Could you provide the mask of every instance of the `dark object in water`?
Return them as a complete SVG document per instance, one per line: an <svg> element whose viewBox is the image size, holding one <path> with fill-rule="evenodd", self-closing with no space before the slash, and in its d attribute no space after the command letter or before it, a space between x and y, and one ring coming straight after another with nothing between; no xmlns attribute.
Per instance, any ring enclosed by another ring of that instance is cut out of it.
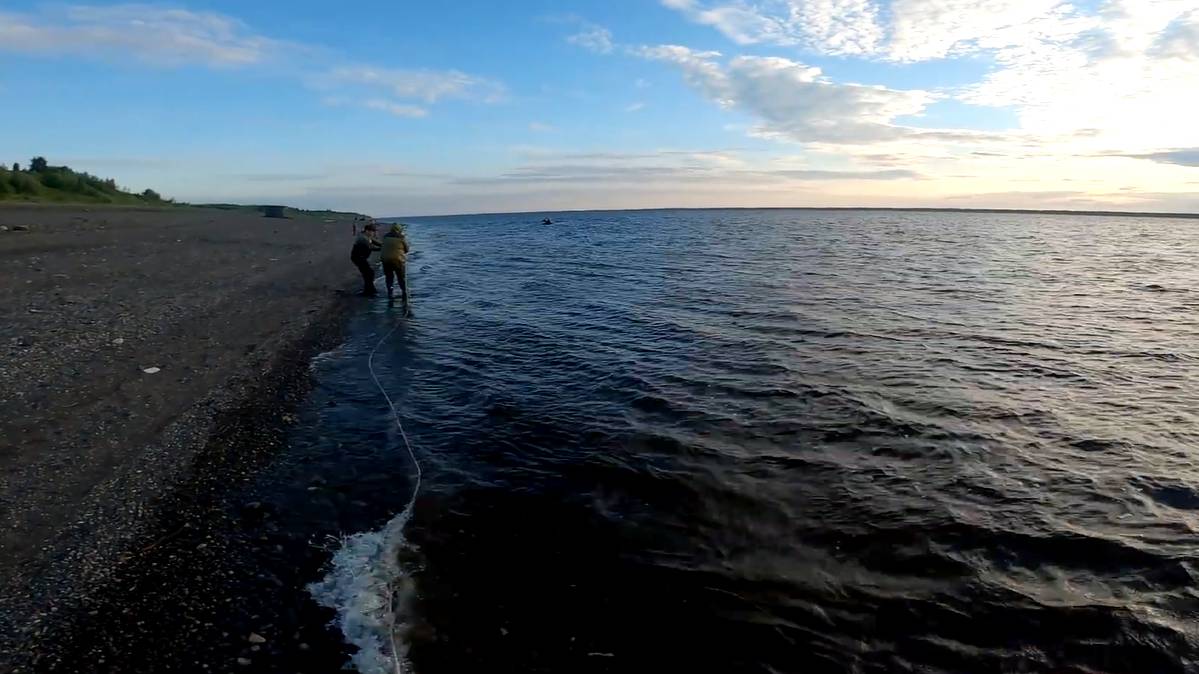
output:
<svg viewBox="0 0 1199 674"><path fill-rule="evenodd" d="M548 218L542 220L542 224L544 225L548 225L553 224L552 220Z"/></svg>

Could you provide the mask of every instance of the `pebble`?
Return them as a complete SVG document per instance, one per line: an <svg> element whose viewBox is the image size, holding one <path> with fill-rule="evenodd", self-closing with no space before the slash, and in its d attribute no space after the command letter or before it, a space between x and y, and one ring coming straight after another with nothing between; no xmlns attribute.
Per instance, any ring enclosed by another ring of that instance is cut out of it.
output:
<svg viewBox="0 0 1199 674"><path fill-rule="evenodd" d="M249 642L255 644L261 644L266 642L266 639L260 635L252 632L249 636L248 639Z"/></svg>
<svg viewBox="0 0 1199 674"><path fill-rule="evenodd" d="M15 225L12 227L12 231L29 231L29 227L25 225Z"/></svg>
<svg viewBox="0 0 1199 674"><path fill-rule="evenodd" d="M237 658L237 663L242 666L249 666L253 663L249 659L242 657Z"/></svg>

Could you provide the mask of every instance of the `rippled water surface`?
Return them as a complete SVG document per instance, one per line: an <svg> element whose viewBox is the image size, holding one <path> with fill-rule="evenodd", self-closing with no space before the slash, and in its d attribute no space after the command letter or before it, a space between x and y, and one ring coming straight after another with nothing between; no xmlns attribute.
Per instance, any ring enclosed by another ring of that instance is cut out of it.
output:
<svg viewBox="0 0 1199 674"><path fill-rule="evenodd" d="M413 220L415 318L406 320L382 302L362 307L345 347L320 362L307 458L349 497L399 510L410 496L412 467L381 397L366 373L366 354L397 321L402 325L380 350L375 365L399 407L426 473L399 560L413 592L399 619L409 658L417 672L519 671L524 672L1190 672L1199 666L1199 538L1199 234L1192 220L1027 215L792 211L659 211L562 214L546 227L538 214ZM348 531L377 530L381 521L341 522Z"/></svg>

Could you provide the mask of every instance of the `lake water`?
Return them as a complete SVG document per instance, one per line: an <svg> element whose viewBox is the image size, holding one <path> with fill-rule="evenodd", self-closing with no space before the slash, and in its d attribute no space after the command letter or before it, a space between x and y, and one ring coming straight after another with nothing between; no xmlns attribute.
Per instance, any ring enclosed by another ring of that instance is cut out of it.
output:
<svg viewBox="0 0 1199 674"><path fill-rule="evenodd" d="M363 301L344 346L313 364L318 382L291 447L293 461L375 516L355 519L352 508L328 516L349 537L312 590L316 599L339 609L360 670L422 672L980 672L1172 673L1199 668L1199 221L1009 214L738 210L563 213L544 226L540 214L412 219L414 318L379 301ZM366 363L376 345L375 370L394 401L424 474L411 519L397 519L412 496L415 467Z"/></svg>

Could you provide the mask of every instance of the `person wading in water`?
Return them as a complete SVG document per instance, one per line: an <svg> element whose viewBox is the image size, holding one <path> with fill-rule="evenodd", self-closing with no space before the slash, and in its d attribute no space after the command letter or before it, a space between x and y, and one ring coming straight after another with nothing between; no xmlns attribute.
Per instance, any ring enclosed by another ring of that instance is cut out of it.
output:
<svg viewBox="0 0 1199 674"><path fill-rule="evenodd" d="M393 299L393 281L398 281L400 288L403 304L407 307L409 303L409 296L406 278L406 261L410 248L409 244L404 234L402 224L393 224L389 231L383 238L380 257L382 261L389 301Z"/></svg>
<svg viewBox="0 0 1199 674"><path fill-rule="evenodd" d="M376 223L371 222L363 226L363 231L356 238L351 253L351 260L361 273L364 284L362 295L368 297L372 297L377 295L374 282L374 270L369 261L370 254L374 250L380 250L382 246L375 238L377 227Z"/></svg>

